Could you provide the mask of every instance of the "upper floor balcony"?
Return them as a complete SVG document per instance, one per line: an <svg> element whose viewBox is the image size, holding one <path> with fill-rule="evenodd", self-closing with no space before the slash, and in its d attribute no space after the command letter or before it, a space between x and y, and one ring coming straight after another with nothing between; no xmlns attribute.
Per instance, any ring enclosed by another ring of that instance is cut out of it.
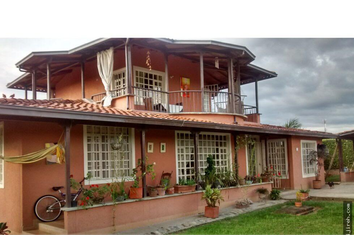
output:
<svg viewBox="0 0 354 240"><path fill-rule="evenodd" d="M32 53L18 63L17 67L26 73L6 86L10 88L20 89L24 90L26 99L29 89L33 92L32 96L35 100L38 92L46 93L48 99L55 98L75 99L82 98L89 99L99 104L109 95L113 99L111 105L118 108L145 111L151 111L172 114L202 114L250 115L259 114L258 99L258 81L274 77L276 73L261 68L251 64L255 56L246 48L241 46L213 41L180 41L164 39L136 39L117 38L113 39L101 39L68 51L54 52L40 52ZM97 54L108 49L113 49L113 76L109 82L109 89L105 89L97 68ZM245 105L245 96L241 95L241 86L254 82L255 88L255 106Z"/></svg>

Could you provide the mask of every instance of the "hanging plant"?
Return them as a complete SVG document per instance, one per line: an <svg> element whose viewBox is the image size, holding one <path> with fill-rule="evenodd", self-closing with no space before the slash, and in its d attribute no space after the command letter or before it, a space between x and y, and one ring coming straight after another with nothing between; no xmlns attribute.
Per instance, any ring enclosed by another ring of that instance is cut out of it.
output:
<svg viewBox="0 0 354 240"><path fill-rule="evenodd" d="M151 63L150 52L148 49L146 59L146 64L149 70L152 70Z"/></svg>

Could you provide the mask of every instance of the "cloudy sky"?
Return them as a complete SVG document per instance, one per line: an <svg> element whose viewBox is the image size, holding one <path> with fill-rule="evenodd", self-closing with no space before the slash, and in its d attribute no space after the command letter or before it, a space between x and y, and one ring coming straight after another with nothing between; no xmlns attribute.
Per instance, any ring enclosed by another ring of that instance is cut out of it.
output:
<svg viewBox="0 0 354 240"><path fill-rule="evenodd" d="M245 46L256 55L256 59L253 63L261 67L277 72L279 77L264 81L259 83L259 102L262 115L261 119L262 123L282 125L290 118L298 118L303 125L303 128L323 131L325 118L327 122L327 130L334 133L347 130L354 129L354 96L353 92L354 86L354 39L283 39L216 39ZM0 93L10 94L15 93L17 97L24 97L23 91L19 91L6 89L6 83L13 80L21 74L15 66L16 63L32 51L67 50L92 40L92 38L62 39L32 39L0 39ZM254 84L242 86L242 93L247 95L246 104L254 105Z"/></svg>
<svg viewBox="0 0 354 240"><path fill-rule="evenodd" d="M213 39L246 46L257 56L253 63L261 67L277 72L279 77L259 83L259 100L262 123L282 125L291 118L298 118L306 129L323 131L325 118L327 122L327 131L334 133L354 129L354 66L354 32L352 28L354 5L304 5L298 4L264 5L202 5L203 12L200 5L70 5L1 5L0 12L1 29L0 34L0 93L10 94L15 93L17 97L24 97L23 92L6 89L6 84L21 75L14 64L33 51L67 50L100 37L114 36L121 37L162 37L178 39ZM242 93L247 95L246 104L254 105L254 83L242 87ZM65 18L52 18L56 12L65 12ZM171 17L173 13L183 13L183 17ZM24 27L24 23L28 26L37 26L41 27ZM85 24L73 24L81 23L84 18ZM124 23L117 19L125 19ZM38 11L42 14L32 14ZM160 14L150 14L156 11Z"/></svg>

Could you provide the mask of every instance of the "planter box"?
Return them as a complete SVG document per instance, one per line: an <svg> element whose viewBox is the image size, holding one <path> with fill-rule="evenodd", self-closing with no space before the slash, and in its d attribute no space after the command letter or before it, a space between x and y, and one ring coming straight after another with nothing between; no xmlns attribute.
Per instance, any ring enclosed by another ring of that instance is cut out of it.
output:
<svg viewBox="0 0 354 240"><path fill-rule="evenodd" d="M174 192L177 193L181 193L194 192L196 187L196 183L195 185L175 185L174 188Z"/></svg>
<svg viewBox="0 0 354 240"><path fill-rule="evenodd" d="M217 207L210 207L206 206L205 209L205 217L210 218L218 218L219 216L219 209L218 205Z"/></svg>
<svg viewBox="0 0 354 240"><path fill-rule="evenodd" d="M143 188L139 187L141 188L131 188L133 187L130 188L129 197L131 199L141 199L143 196Z"/></svg>

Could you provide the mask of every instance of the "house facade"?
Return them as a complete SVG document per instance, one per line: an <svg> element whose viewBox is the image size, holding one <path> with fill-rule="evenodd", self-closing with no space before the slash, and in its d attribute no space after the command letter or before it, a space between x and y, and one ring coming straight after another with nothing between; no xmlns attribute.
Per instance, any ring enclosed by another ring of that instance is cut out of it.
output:
<svg viewBox="0 0 354 240"><path fill-rule="evenodd" d="M278 176L274 181L222 190L226 201L221 206L233 205L235 200L246 197L258 200L255 189L259 187L287 189L311 188L315 178L316 166L308 160L308 156L324 138L334 138L335 134L261 124L258 100L258 81L276 81L276 73L251 64L256 56L246 47L213 41L185 41L162 39L111 38L97 40L68 51L52 52L33 52L16 65L24 74L8 84L7 88L20 89L25 92L25 99L7 97L0 99L0 143L1 155L8 156L22 155L43 149L46 143L56 143L62 139L65 144L65 164L48 164L45 160L30 164L18 164L0 161L0 214L13 230L19 232L37 228L38 222L33 211L34 204L39 197L48 194L55 195L52 186L65 186L70 192L70 174L79 181L89 173L94 177L89 181L85 181L85 185L111 183L116 167L113 163L119 162L118 170L126 180L126 191L132 184L132 171L140 159L148 159L149 163L155 162L156 178L144 177L141 185L145 190L144 199L139 201L127 201L116 206L117 217L113 220L115 228L122 229L165 220L201 211L204 205L200 191L190 194L177 194L166 197L146 198L146 186L155 186L159 184L162 172L172 172L171 185L182 179L196 179L205 172L207 156L212 155L218 172L234 171L237 164L240 177L256 176L271 168ZM63 233L77 233L88 232L93 229L104 229L112 233L112 204L83 210L67 204L63 216ZM241 88L247 84L255 84L256 106L245 106ZM99 68L104 59L98 60L101 53L113 62L108 73ZM124 138L123 145L118 156L111 145L120 137ZM238 139L245 136L253 141L242 146ZM45 92L47 99L37 100L37 92ZM88 219L100 220L83 224ZM324 185L323 172L320 177ZM31 99L28 91L33 91Z"/></svg>

